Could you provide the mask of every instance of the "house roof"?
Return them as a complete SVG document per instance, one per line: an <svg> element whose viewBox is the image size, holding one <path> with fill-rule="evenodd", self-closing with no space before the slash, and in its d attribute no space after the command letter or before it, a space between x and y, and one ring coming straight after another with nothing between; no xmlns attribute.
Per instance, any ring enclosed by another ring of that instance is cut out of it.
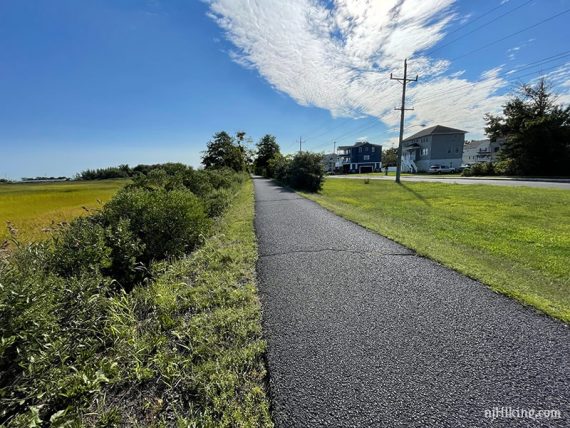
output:
<svg viewBox="0 0 570 428"><path fill-rule="evenodd" d="M490 142L490 140L486 139L488 140L474 140L465 142L464 148L467 150L473 150L478 149L482 146L489 146Z"/></svg>
<svg viewBox="0 0 570 428"><path fill-rule="evenodd" d="M412 143L414 144L407 145L405 149L409 150L410 149L416 149L422 147L418 144L416 143Z"/></svg>
<svg viewBox="0 0 570 428"><path fill-rule="evenodd" d="M467 132L465 131L440 125L436 125L428 128L426 128L419 132L411 136L404 139L403 141L407 141L418 138L430 135L452 134L461 133L466 134Z"/></svg>
<svg viewBox="0 0 570 428"><path fill-rule="evenodd" d="M350 146L339 146L338 149L347 149L349 148L362 146L367 144L368 145L377 147L381 147L381 145L375 144L370 143L366 141L362 141L360 142L356 142L354 145Z"/></svg>

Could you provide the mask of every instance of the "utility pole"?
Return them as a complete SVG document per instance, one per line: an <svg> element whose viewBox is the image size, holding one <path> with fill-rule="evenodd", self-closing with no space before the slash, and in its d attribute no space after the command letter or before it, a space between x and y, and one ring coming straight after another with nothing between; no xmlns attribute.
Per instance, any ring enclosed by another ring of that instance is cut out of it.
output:
<svg viewBox="0 0 570 428"><path fill-rule="evenodd" d="M405 110L413 110L413 108L405 109L405 99L407 82L416 82L418 79L418 75L413 79L407 79L407 58L404 61L404 76L401 78L397 78L392 76L392 72L390 75L390 79L399 81L403 86L401 108L395 108L395 110L401 110L399 142L397 157L396 183L400 183L401 166L402 152L402 145L404 129Z"/></svg>
<svg viewBox="0 0 570 428"><path fill-rule="evenodd" d="M302 153L302 137L299 137L299 153Z"/></svg>
<svg viewBox="0 0 570 428"><path fill-rule="evenodd" d="M336 153L336 142L337 141L333 142L333 157L332 155L333 161L333 173L336 172L337 163L338 159L338 157Z"/></svg>

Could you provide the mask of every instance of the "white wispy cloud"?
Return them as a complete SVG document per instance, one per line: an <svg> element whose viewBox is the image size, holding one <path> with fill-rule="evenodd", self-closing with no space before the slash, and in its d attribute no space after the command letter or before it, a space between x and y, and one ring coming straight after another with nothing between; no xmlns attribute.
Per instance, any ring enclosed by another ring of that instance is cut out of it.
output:
<svg viewBox="0 0 570 428"><path fill-rule="evenodd" d="M496 91L508 85L497 67L486 72L474 82L462 77L462 72L448 73L450 61L432 58L425 54L445 36L445 28L452 20L461 19L454 10L454 0L286 0L205 0L209 4L210 14L236 48L230 54L232 59L243 66L254 69L276 89L288 95L301 105L318 107L329 110L333 116L361 117L368 116L379 118L390 128L399 122L393 108L400 103L401 86L388 78L390 71L399 76L402 72L402 60L408 56L410 74L420 74L420 81L410 86L409 96L416 109L410 117L410 126L421 123L434 124L438 123L462 128L479 137L482 133L484 113L498 111L506 99Z"/></svg>

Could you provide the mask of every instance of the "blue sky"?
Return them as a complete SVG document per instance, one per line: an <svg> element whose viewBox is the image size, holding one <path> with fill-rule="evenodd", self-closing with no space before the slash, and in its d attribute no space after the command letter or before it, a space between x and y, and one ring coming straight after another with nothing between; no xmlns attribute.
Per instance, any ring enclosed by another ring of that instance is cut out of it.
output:
<svg viewBox="0 0 570 428"><path fill-rule="evenodd" d="M300 135L307 150L331 150L333 141L346 145L361 137L386 146L395 143L400 84L389 80L389 72L401 75L403 57L409 57L410 70L419 74L419 83L410 86L408 103L416 109L407 116L407 135L419 130L420 125L444 124L469 131L467 138L482 138L483 113L498 110L516 83L547 74L564 102L570 101L570 0L455 1L451 0L322 0L205 0L0 0L0 177L16 178L39 175L71 175L83 169L113 165L178 161L198 166L205 144L216 130L246 131L255 143L264 133L275 134L284 151L296 151Z"/></svg>

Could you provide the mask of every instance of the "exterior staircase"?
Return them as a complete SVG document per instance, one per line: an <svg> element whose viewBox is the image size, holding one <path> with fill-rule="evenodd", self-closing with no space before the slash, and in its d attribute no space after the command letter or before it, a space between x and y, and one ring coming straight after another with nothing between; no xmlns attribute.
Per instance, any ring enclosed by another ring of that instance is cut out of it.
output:
<svg viewBox="0 0 570 428"><path fill-rule="evenodd" d="M416 166L414 161L409 158L405 157L403 157L402 160L402 164L405 170L404 172L408 172L415 173L417 172L417 166Z"/></svg>

